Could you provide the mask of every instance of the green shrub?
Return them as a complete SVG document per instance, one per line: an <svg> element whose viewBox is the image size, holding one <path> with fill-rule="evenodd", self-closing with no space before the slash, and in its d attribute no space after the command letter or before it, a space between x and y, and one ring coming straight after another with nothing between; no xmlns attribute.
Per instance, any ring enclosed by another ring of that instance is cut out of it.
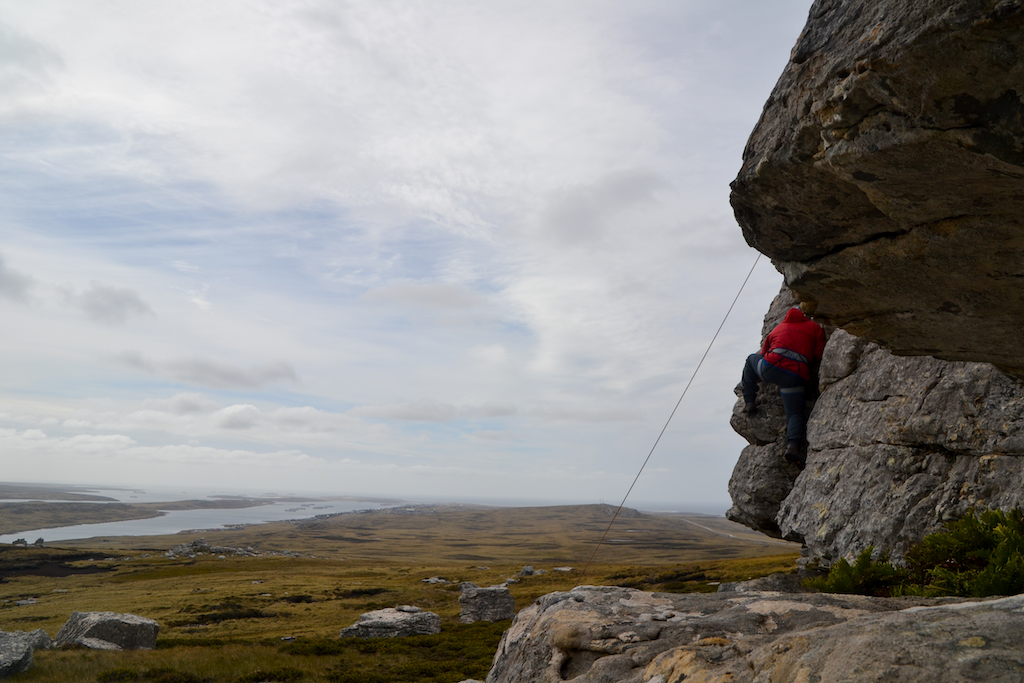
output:
<svg viewBox="0 0 1024 683"><path fill-rule="evenodd" d="M907 580L909 572L888 562L888 555L877 561L872 560L873 547L869 547L858 555L853 566L844 559L840 559L831 569L827 577L806 580L805 585L823 592L856 594L885 597L900 593L900 589Z"/></svg>
<svg viewBox="0 0 1024 683"><path fill-rule="evenodd" d="M929 536L908 551L906 558L916 584L925 585L927 595L953 595L971 597L1018 594L1024 590L1024 514L1019 507L1009 511L987 510L978 515L970 514L945 526L944 531Z"/></svg>
<svg viewBox="0 0 1024 683"><path fill-rule="evenodd" d="M976 515L972 512L957 520L946 524L942 531L930 535L909 549L905 557L907 568L897 567L888 562L888 556L872 562L870 548L859 555L853 566L842 559L833 567L827 577L805 581L805 585L825 592L850 593L881 596L909 594L931 596L983 597L993 595L1011 595L1024 592L1024 512L1016 508L1010 511L988 510Z"/></svg>
<svg viewBox="0 0 1024 683"><path fill-rule="evenodd" d="M133 682L139 680L139 673L135 670L123 667L100 672L97 676L97 683L112 683Z"/></svg>

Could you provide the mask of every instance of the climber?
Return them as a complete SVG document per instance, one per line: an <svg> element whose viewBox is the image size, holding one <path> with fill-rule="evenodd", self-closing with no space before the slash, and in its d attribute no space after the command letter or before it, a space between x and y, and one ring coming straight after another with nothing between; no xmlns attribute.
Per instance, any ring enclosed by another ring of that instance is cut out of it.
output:
<svg viewBox="0 0 1024 683"><path fill-rule="evenodd" d="M826 341L825 333L819 324L807 318L799 308L791 308L782 322L766 336L760 354L752 354L747 358L742 375L742 390L744 401L742 412L749 415L756 413L756 397L759 382L765 381L779 386L787 421L787 443L784 455L786 460L802 466L804 461L801 451L806 429L804 412L805 390L821 359Z"/></svg>

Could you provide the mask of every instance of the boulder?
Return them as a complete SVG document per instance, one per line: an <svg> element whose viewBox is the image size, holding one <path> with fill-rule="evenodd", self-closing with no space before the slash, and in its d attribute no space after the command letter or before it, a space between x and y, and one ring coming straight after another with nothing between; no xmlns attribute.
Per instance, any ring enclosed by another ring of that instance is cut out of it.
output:
<svg viewBox="0 0 1024 683"><path fill-rule="evenodd" d="M121 649L130 650L155 648L159 627L156 621L135 615L110 612L74 612L57 634L54 640L58 647L81 645L92 649ZM111 648L96 641L100 641L116 646Z"/></svg>
<svg viewBox="0 0 1024 683"><path fill-rule="evenodd" d="M461 610L460 619L461 623L474 623L479 621L494 622L513 618L515 614L514 598L507 587L498 587L482 588L471 582L463 582L460 586L461 594L459 600Z"/></svg>
<svg viewBox="0 0 1024 683"><path fill-rule="evenodd" d="M42 629L37 629L30 632L21 631L5 632L6 634L18 637L24 640L33 650L46 649L52 649L54 646L54 640Z"/></svg>
<svg viewBox="0 0 1024 683"><path fill-rule="evenodd" d="M1020 297L1024 264L1024 66L1024 3L1010 0L814 0L807 22L744 150L742 167L732 186L731 202L747 243L770 257L800 299L815 307L819 318L901 355L929 355L947 360L991 363L1024 378L1024 346L1019 342L1024 323L1024 297Z"/></svg>
<svg viewBox="0 0 1024 683"><path fill-rule="evenodd" d="M0 679L28 671L33 665L32 647L25 638L13 633L0 632Z"/></svg>
<svg viewBox="0 0 1024 683"><path fill-rule="evenodd" d="M774 681L921 682L975 680L1017 682L1024 667L1024 651L1018 646L1024 636L1024 596L979 602L915 598L893 599L860 596L766 592L702 594L656 594L621 588L587 586L544 596L520 612L502 638L486 683L557 683L568 679L578 683L624 683L693 681L747 683Z"/></svg>
<svg viewBox="0 0 1024 683"><path fill-rule="evenodd" d="M400 605L395 608L387 608L362 614L356 624L341 630L340 638L356 637L361 638L386 638L437 634L441 629L439 615L425 611L418 607L406 605Z"/></svg>

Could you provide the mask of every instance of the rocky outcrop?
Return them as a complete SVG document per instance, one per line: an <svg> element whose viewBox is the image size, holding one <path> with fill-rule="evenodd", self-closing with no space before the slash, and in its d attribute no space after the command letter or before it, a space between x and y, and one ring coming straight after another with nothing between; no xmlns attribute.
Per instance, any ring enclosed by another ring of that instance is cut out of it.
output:
<svg viewBox="0 0 1024 683"><path fill-rule="evenodd" d="M960 517L973 508L1014 507L1024 499L1024 385L989 364L944 361L927 357L901 357L838 329L830 335L820 369L820 392L808 419L807 467L801 472L781 458L785 420L773 391L758 393L759 412L751 417L740 413L741 402L736 403L731 424L750 442L739 458L729 485L734 504L728 517L769 534L805 543L805 556L828 564L841 556L850 559L870 545L898 560L908 547L950 520ZM792 298L784 289L766 316L766 329L771 327Z"/></svg>
<svg viewBox="0 0 1024 683"><path fill-rule="evenodd" d="M418 607L407 605L400 605L395 608L387 608L362 614L356 624L341 630L340 637L373 638L382 638L403 637L415 635L428 635L440 633L440 617L435 613L425 611Z"/></svg>
<svg viewBox="0 0 1024 683"><path fill-rule="evenodd" d="M1024 634L1024 596L984 602L966 602L764 592L701 594L657 594L612 587L580 587L571 591L547 595L520 612L502 639L486 683L559 683L568 679L578 683L622 683L694 681L746 682L840 680L854 683L885 680L929 683L966 680L1017 681L1024 666L1024 652L1018 646Z"/></svg>
<svg viewBox="0 0 1024 683"><path fill-rule="evenodd" d="M33 649L26 639L15 634L3 632L0 636L0 679L28 671L34 664L32 653Z"/></svg>
<svg viewBox="0 0 1024 683"><path fill-rule="evenodd" d="M54 640L58 647L80 645L93 649L111 649L122 650L151 649L155 648L159 625L154 620L132 614L108 612L74 612L58 632Z"/></svg>
<svg viewBox="0 0 1024 683"><path fill-rule="evenodd" d="M507 587L501 586L486 588L482 588L471 582L463 582L460 586L461 593L459 598L461 623L474 623L479 621L494 622L513 618L515 614L514 598Z"/></svg>
<svg viewBox="0 0 1024 683"><path fill-rule="evenodd" d="M947 360L989 362L1024 378L1024 347L1019 340L1024 324L1024 80L1024 3L1015 0L815 0L806 25L748 143L730 201L748 243L771 257L797 295L814 307L819 318L902 355L930 355Z"/></svg>

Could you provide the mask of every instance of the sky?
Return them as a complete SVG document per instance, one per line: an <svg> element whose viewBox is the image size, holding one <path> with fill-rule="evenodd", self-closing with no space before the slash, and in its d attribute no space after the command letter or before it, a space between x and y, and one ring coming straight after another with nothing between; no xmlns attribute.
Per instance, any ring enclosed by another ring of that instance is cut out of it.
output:
<svg viewBox="0 0 1024 683"><path fill-rule="evenodd" d="M4 481L222 487L257 493L310 493L485 501L620 502L758 255L744 243L727 200L745 143L807 17L808 0L299 0L145 3L122 0L0 0L0 449ZM744 442L728 425L743 359L758 347L761 322L782 278L763 257L630 497L630 505L726 509L727 481Z"/></svg>

